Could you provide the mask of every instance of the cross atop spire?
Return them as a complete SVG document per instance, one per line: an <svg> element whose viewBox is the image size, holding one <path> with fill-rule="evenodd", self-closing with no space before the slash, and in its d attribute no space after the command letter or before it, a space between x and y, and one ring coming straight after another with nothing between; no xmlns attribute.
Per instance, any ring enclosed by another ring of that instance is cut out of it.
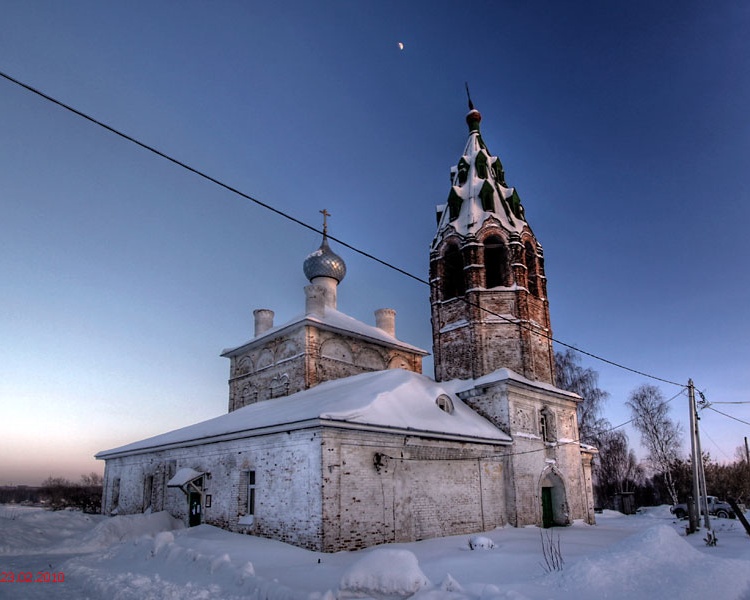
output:
<svg viewBox="0 0 750 600"><path fill-rule="evenodd" d="M474 110L474 106L470 96L469 85L468 87L468 82L465 82L465 86L468 100L468 106L470 111Z"/></svg>
<svg viewBox="0 0 750 600"><path fill-rule="evenodd" d="M471 98L469 89L468 82L465 82L465 86L467 95L469 111L466 116L466 121L469 126L470 131L475 132L473 131L479 132L479 124L482 117L480 113L474 106Z"/></svg>
<svg viewBox="0 0 750 600"><path fill-rule="evenodd" d="M324 209L319 211L323 216L323 235L326 236L327 234L327 217L330 217L331 215L325 208Z"/></svg>

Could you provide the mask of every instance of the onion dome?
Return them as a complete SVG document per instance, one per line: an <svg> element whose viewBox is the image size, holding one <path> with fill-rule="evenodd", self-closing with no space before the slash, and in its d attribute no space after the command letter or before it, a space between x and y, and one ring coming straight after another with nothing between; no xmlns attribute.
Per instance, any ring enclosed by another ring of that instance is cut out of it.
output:
<svg viewBox="0 0 750 600"><path fill-rule="evenodd" d="M479 125L482 118L481 113L472 106L469 112L466 116L466 122L469 127L470 131L479 131Z"/></svg>
<svg viewBox="0 0 750 600"><path fill-rule="evenodd" d="M319 277L325 277L334 279L340 283L346 275L346 266L344 260L330 249L327 238L324 234L323 240L320 247L309 255L308 255L303 264L304 274L310 282Z"/></svg>

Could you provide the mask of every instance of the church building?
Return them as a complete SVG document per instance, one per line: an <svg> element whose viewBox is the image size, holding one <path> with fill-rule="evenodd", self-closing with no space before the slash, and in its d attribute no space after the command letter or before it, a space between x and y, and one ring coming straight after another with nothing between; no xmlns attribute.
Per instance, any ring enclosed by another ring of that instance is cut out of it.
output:
<svg viewBox="0 0 750 600"><path fill-rule="evenodd" d="M256 309L254 338L221 354L230 361L228 414L97 454L106 463L102 508L106 515L166 510L190 525L206 523L234 531L276 539L316 551L354 550L378 544L481 532L503 525L567 525L576 519L594 523L591 465L594 450L578 443L577 395L554 387L554 360L543 251L527 222L517 190L508 186L500 159L491 155L480 134L481 114L469 103L467 144L452 172L447 201L437 207L437 231L429 250L430 294L435 378L422 375L422 360L429 352L396 338L395 310L377 309L371 326L337 310L338 287L346 275L346 264L329 246L325 222L321 246L304 260L304 312L278 326L270 309Z"/></svg>

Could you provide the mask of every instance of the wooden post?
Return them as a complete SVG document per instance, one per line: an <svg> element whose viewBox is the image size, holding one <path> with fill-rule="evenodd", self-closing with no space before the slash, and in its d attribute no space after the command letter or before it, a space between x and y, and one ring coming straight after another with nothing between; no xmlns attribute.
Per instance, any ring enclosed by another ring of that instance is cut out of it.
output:
<svg viewBox="0 0 750 600"><path fill-rule="evenodd" d="M740 520L748 535L750 535L750 524L744 515L741 511L737 503L734 499L729 498L728 502L734 511L738 519Z"/></svg>

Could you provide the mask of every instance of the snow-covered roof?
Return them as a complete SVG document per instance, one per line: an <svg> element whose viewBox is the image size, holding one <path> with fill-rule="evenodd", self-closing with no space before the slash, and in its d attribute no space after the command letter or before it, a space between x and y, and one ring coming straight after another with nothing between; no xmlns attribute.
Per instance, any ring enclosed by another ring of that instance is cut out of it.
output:
<svg viewBox="0 0 750 600"><path fill-rule="evenodd" d="M175 474L167 483L167 487L180 487L201 477L205 474L187 467L184 468L180 468Z"/></svg>
<svg viewBox="0 0 750 600"><path fill-rule="evenodd" d="M254 403L219 417L123 446L97 453L96 457L102 459L161 448L209 443L321 425L345 428L375 430L422 435L436 438L502 444L512 442L509 436L469 408L449 388L423 375L400 369L393 369L362 374L323 383L313 388L285 397ZM435 400L442 394L449 396L454 410L450 414L441 409Z"/></svg>
<svg viewBox="0 0 750 600"><path fill-rule="evenodd" d="M379 328L362 322L333 308L326 307L322 316L315 314L304 314L298 315L286 323L270 329L262 334L239 346L223 350L221 356L230 356L261 340L273 337L282 330L295 327L305 323L316 326L372 340L424 356L430 353L425 350L402 341Z"/></svg>
<svg viewBox="0 0 750 600"><path fill-rule="evenodd" d="M501 368L476 379L459 380L459 379L444 383L453 393L461 393L477 387L481 387L504 380L511 380L525 385L531 387L540 389L567 397L571 400L580 401L581 397L576 393L559 388L549 383L538 381L530 380L507 368Z"/></svg>

